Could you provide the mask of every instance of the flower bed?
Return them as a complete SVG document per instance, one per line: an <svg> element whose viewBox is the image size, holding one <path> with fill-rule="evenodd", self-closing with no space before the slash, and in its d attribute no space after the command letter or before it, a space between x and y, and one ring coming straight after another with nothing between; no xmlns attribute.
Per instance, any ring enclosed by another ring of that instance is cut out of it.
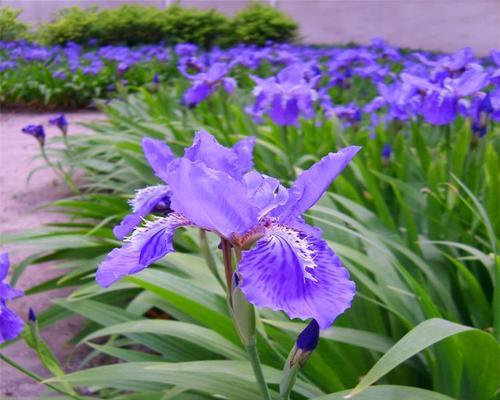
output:
<svg viewBox="0 0 500 400"><path fill-rule="evenodd" d="M65 275L28 290L27 295L64 286L74 287L73 293L36 317L32 314L23 334L53 375L49 388L77 398L88 389L98 398L162 398L166 392L184 399L224 397L237 399L284 398L371 398L488 400L494 396L498 379L500 321L498 243L499 232L499 55L494 50L488 58L476 59L468 48L451 55L404 52L376 39L369 47L327 48L286 45L246 46L203 52L188 43L169 50L159 46L166 59L147 61L166 68L163 72L144 68L146 86L134 88L135 94L120 89L114 99L100 105L109 120L90 125L97 134L77 136L61 115L50 121L61 129L61 136L47 138L42 125L27 126L23 132L37 139L45 162L74 190L74 197L52 205L71 221L13 238L39 248L25 264L59 261ZM124 362L65 374L45 350L37 329L72 314L83 315L90 324L78 338L95 350L85 361L105 353ZM105 47L121 54L120 59L106 61L116 82L120 63L127 63L119 77L128 80L134 75L133 51L144 55L144 48ZM102 49L77 58L76 75L82 72ZM86 183L79 187L72 182L75 170L83 171ZM21 329L18 319L10 332L9 339ZM18 278L25 262L14 268ZM105 336L109 341L94 343L94 339Z"/></svg>

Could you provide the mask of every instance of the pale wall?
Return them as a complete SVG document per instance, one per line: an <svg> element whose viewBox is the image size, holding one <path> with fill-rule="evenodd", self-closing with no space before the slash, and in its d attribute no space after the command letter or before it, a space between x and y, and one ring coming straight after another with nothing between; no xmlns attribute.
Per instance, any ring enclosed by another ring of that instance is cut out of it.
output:
<svg viewBox="0 0 500 400"><path fill-rule="evenodd" d="M300 22L301 35L305 43L327 44L332 43L345 43L351 41L365 43L375 36L383 37L394 45L434 50L453 51L465 46L471 46L477 54L487 54L491 48L500 49L500 0L276 0L275 5ZM126 3L137 3L162 7L168 2L161 0L128 1L122 0L0 0L1 4L25 9L22 19L32 23L39 23L50 19L50 15L57 9L68 5L111 7ZM249 2L242 0L181 0L181 5L205 8L214 7L230 15L244 7Z"/></svg>

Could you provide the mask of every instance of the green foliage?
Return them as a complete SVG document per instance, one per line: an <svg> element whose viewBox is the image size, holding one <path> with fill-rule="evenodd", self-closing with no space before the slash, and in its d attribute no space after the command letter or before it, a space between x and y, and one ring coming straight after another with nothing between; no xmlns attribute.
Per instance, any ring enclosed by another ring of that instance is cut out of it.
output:
<svg viewBox="0 0 500 400"><path fill-rule="evenodd" d="M154 7L147 7L134 4L127 4L122 6L101 11L98 13L95 25L96 32L94 38L103 44L124 43L131 45L146 43L157 43L164 39L165 34L163 27L165 16L162 11Z"/></svg>
<svg viewBox="0 0 500 400"><path fill-rule="evenodd" d="M287 16L272 7L256 3L243 10L233 20L213 9L184 8L176 4L164 9L130 4L101 11L96 8L81 9L77 7L63 9L57 13L53 22L43 25L40 30L42 40L49 44L61 44L70 41L86 45L91 38L103 44L124 43L131 45L147 43L156 43L165 39L169 44L184 43L194 43L206 48L216 45L229 45L239 43L246 43L262 45L267 41L286 42L295 39L298 27L297 23Z"/></svg>
<svg viewBox="0 0 500 400"><path fill-rule="evenodd" d="M236 38L238 42L251 44L264 45L267 41L280 42L290 42L297 38L298 25L296 21L274 7L257 2L252 4L237 14L232 21Z"/></svg>
<svg viewBox="0 0 500 400"><path fill-rule="evenodd" d="M186 230L175 236L175 253L104 291L92 279L96 266L117 243L111 229L129 211L126 201L135 189L158 182L143 157L140 144L144 135L164 140L179 154L190 143L194 130L202 128L214 134L222 143L232 144L245 135L257 135L255 167L262 172L289 181L325 153L349 143L364 146L362 151L307 218L322 228L326 239L348 268L357 285L357 296L351 310L340 318L333 327L322 332L322 340L298 379L291 398L341 399L355 388L359 399L491 400L497 387L500 357L498 343L490 332L500 308L493 300L497 264L499 222L494 204L498 204L498 162L500 131L497 126L477 142L472 142L469 123L461 118L450 128L451 148L440 129L415 120L404 137L396 124L378 128L375 140L367 126L340 128L336 121L325 121L319 126L309 120L284 131L271 123L256 125L243 110L246 99L244 89L232 96L216 92L209 102L187 111L178 106L184 84L176 80L163 84L155 94L143 89L103 107L109 120L89 125L97 134L77 136L71 126L69 137L73 157L70 161L56 143L48 148L49 155L63 165L70 163L85 173L84 195L55 202L51 208L67 215L67 222L3 239L38 247L38 252L15 268L15 277L47 261L57 262L64 274L28 290L28 295L63 287L74 288L68 299L57 299L54 306L39 316L41 328L74 314L87 318L88 326L76 339L93 349L78 372L52 378L54 384L65 382L74 387L91 387L96 398L185 399L207 399L222 395L236 399L260 399L253 375L227 309L225 294L213 271L223 274L216 238L209 233L200 247L197 232ZM279 371L304 323L290 322L284 315L261 308L257 322L259 351L272 394L276 399ZM118 364L84 369L100 353L122 361ZM383 144L390 142L394 153L388 161L380 158ZM205 258L209 259L213 270L206 268ZM106 336L106 342L93 340Z"/></svg>
<svg viewBox="0 0 500 400"><path fill-rule="evenodd" d="M164 37L169 44L186 43L194 43L206 48L216 44L231 44L227 37L233 37L229 20L227 17L213 9L204 10L193 8L184 8L178 5L174 5L166 9L163 19L162 26L162 30Z"/></svg>
<svg viewBox="0 0 500 400"><path fill-rule="evenodd" d="M88 43L89 40L97 37L103 33L98 30L99 13L96 7L82 9L74 5L73 7L61 9L56 13L52 22L42 25L39 29L39 37L44 42L52 44L63 44L69 41L80 43Z"/></svg>
<svg viewBox="0 0 500 400"><path fill-rule="evenodd" d="M27 24L21 22L17 20L18 16L22 13L22 10L18 10L10 7L0 7L0 41L10 41L22 39L26 36L28 28Z"/></svg>

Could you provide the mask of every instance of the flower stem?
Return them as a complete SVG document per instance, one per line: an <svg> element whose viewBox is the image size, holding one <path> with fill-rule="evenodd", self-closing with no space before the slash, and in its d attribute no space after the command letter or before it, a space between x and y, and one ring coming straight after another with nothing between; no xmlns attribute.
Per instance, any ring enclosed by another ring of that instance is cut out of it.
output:
<svg viewBox="0 0 500 400"><path fill-rule="evenodd" d="M67 185L74 194L80 194L80 192L78 188L73 181L62 169L57 167L51 162L46 153L45 149L42 145L41 148L41 153L42 157L46 163Z"/></svg>
<svg viewBox="0 0 500 400"><path fill-rule="evenodd" d="M42 383L51 389L67 396L74 399L81 400L80 396L70 393L69 393L58 387L49 383L43 381L41 377L29 370L23 367L8 357L0 353L0 359L9 365L26 375L32 379L37 382Z"/></svg>
<svg viewBox="0 0 500 400"><path fill-rule="evenodd" d="M265 380L260 361L256 345L256 343L253 344L245 346L245 348L251 363L257 383L264 399L267 400L272 400Z"/></svg>
<svg viewBox="0 0 500 400"><path fill-rule="evenodd" d="M232 256L231 245L228 240L222 238L221 243L221 247L223 255L224 267L226 281L227 285L228 294L230 297L232 286L233 273L232 260Z"/></svg>

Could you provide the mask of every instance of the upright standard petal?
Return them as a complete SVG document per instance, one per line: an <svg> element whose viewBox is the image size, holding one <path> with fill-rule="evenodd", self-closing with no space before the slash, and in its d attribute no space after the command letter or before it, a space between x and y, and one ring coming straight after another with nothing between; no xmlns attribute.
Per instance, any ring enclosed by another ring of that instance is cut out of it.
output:
<svg viewBox="0 0 500 400"><path fill-rule="evenodd" d="M169 146L163 142L159 140L146 137L142 141L142 146L143 152L147 160L154 172L156 176L163 180L165 180L168 165L176 158Z"/></svg>
<svg viewBox="0 0 500 400"><path fill-rule="evenodd" d="M309 319L314 318L322 329L329 327L337 317L350 307L355 291L355 284L349 279L349 275L339 259L323 240L307 235L283 225L272 225L265 235L257 241L254 248L243 252L238 268L241 278L240 288L251 303L259 307L266 307L278 311L283 311L291 318Z"/></svg>
<svg viewBox="0 0 500 400"><path fill-rule="evenodd" d="M259 173L256 171L251 171L245 175L244 178L245 185L246 184L249 196L252 198L259 209L259 219L265 216L274 209L285 204L288 198L288 192L285 187L280 184L279 180Z"/></svg>
<svg viewBox="0 0 500 400"><path fill-rule="evenodd" d="M0 344L8 340L14 339L22 332L24 325L24 321L11 310L7 308L4 301L0 300Z"/></svg>
<svg viewBox="0 0 500 400"><path fill-rule="evenodd" d="M215 231L227 238L231 238L233 234L242 235L258 223L258 208L248 194L244 184L234 179L228 173L209 168L202 162L198 161L194 162L183 157L170 172L167 181L172 191L171 208L183 215L195 225L205 229Z"/></svg>
<svg viewBox="0 0 500 400"><path fill-rule="evenodd" d="M204 131L197 131L192 146L188 147L185 151L184 157L192 161L201 161L208 167L212 169L222 171L239 180L243 177L241 176L253 167L253 149L255 142L255 137L248 137L237 142L232 148L228 148L218 143L214 136Z"/></svg>
<svg viewBox="0 0 500 400"><path fill-rule="evenodd" d="M173 246L173 236L176 229L182 226L190 225L190 222L180 215L176 213L172 213L165 217L160 217L148 223L143 227L136 229L132 235L122 247L112 250L105 259L98 267L96 275L96 280L99 285L103 287L108 287L112 284L126 275L139 272L151 264L169 253L174 251Z"/></svg>
<svg viewBox="0 0 500 400"><path fill-rule="evenodd" d="M272 215L277 218L282 222L289 221L299 216L315 204L320 198L340 172L344 169L361 148L358 146L350 146L340 150L336 153L330 153L301 174L289 190L289 197L287 203L273 211Z"/></svg>
<svg viewBox="0 0 500 400"><path fill-rule="evenodd" d="M170 205L170 191L167 185L156 185L158 186L147 187L138 191L130 203L132 206L133 213L129 214L122 220L120 224L114 227L113 232L118 240L123 240L135 227L141 223L142 219L150 213L159 205L163 203L164 208L168 209Z"/></svg>

